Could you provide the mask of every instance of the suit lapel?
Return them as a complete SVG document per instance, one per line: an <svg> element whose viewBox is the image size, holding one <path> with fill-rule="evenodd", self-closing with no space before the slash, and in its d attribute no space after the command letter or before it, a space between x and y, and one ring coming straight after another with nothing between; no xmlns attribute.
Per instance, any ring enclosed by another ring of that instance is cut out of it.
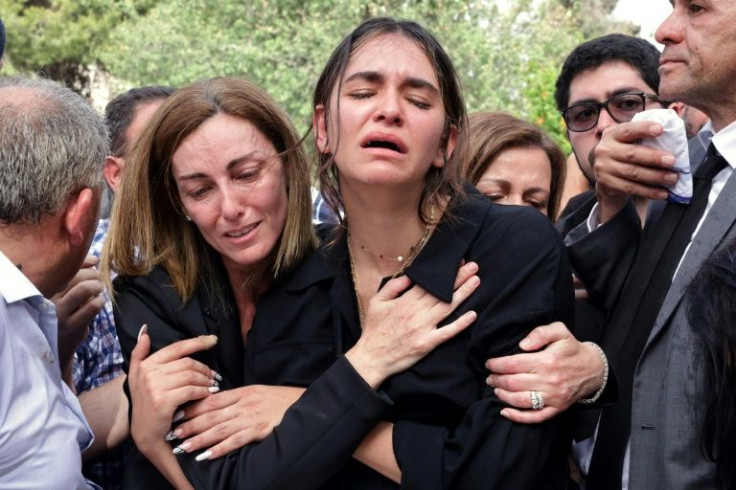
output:
<svg viewBox="0 0 736 490"><path fill-rule="evenodd" d="M661 308L654 326L648 340L647 345L651 343L662 330L683 298L687 287L697 273L703 263L718 247L724 240L736 222L736 170L728 180L710 211L706 220L691 243L686 255L674 279Z"/></svg>

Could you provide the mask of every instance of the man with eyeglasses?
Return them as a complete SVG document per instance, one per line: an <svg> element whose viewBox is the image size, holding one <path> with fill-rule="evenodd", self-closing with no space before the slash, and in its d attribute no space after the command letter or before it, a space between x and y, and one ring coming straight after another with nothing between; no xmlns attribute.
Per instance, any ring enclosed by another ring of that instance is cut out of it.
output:
<svg viewBox="0 0 736 490"><path fill-rule="evenodd" d="M613 34L591 40L580 45L572 51L565 61L556 83L555 99L567 128L567 135L579 166L593 189L595 185L594 151L605 129L631 120L635 114L646 109L666 107L656 94L659 83L659 50L648 41L638 38L621 34ZM563 234L579 223L590 211L595 203L595 194L592 190L572 198L561 215L559 226ZM643 200L639 207L643 216L647 204Z"/></svg>

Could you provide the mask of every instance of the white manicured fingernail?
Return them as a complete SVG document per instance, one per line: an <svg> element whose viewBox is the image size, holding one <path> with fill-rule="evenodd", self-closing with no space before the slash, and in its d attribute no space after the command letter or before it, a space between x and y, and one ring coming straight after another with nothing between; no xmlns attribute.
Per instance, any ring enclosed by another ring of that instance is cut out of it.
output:
<svg viewBox="0 0 736 490"><path fill-rule="evenodd" d="M195 457L195 460L199 462L209 459L212 455L212 452L209 450L202 453L201 453Z"/></svg>
<svg viewBox="0 0 736 490"><path fill-rule="evenodd" d="M192 444L188 441L186 441L176 447L172 450L173 454L181 454L189 450Z"/></svg>
<svg viewBox="0 0 736 490"><path fill-rule="evenodd" d="M147 333L147 326L148 325L144 324L139 331L138 338L137 336L137 341L139 341L141 336L145 333Z"/></svg>
<svg viewBox="0 0 736 490"><path fill-rule="evenodd" d="M185 411L180 409L173 415L172 422L177 422L185 417Z"/></svg>
<svg viewBox="0 0 736 490"><path fill-rule="evenodd" d="M219 386L212 386L208 388L208 389L210 393L216 393L220 391L220 390Z"/></svg>

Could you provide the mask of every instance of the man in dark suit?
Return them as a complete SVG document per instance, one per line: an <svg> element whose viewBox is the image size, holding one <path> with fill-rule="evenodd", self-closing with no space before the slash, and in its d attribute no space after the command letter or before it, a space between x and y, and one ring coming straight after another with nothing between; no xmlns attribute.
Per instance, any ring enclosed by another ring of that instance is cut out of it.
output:
<svg viewBox="0 0 736 490"><path fill-rule="evenodd" d="M668 203L658 219L648 220L643 233L631 197L661 200L668 196L663 187L677 176L670 170L675 160L671 154L637 145L639 139L660 135L662 127L652 122L625 123L605 131L594 152L598 203L588 219L566 237L575 269L601 297L613 298L615 307L602 342L617 376L620 398L616 406L603 412L597 429L593 451L582 458L588 488L715 488L715 465L702 451L701 429L704 414L701 364L703 353L689 326L684 291L707 256L736 239L736 178L732 178L736 159L736 14L736 3L729 0L709 0L705 5L684 0L672 0L673 12L658 29L656 37L665 47L660 60L660 93L665 99L680 100L703 111L710 119L715 132L708 156L695 174L695 191L691 205Z"/></svg>

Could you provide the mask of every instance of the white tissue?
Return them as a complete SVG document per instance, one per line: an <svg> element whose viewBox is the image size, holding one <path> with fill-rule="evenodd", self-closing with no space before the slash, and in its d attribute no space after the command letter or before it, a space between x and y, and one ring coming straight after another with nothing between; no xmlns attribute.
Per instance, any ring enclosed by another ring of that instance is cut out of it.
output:
<svg viewBox="0 0 736 490"><path fill-rule="evenodd" d="M688 204L691 200L693 191L693 184L689 161L688 144L684 122L673 109L651 109L636 114L631 121L652 121L661 124L664 129L663 133L658 137L642 139L641 145L669 152L675 156L675 164L672 170L678 173L678 181L673 185L667 187L669 201Z"/></svg>

